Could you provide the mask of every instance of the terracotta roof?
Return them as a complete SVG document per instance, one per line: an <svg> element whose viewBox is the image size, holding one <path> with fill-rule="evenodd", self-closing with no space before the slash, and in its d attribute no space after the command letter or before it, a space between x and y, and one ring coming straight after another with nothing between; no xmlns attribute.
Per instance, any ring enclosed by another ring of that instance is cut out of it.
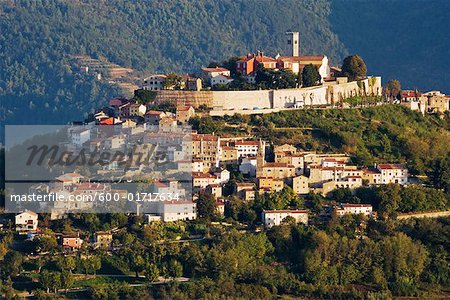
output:
<svg viewBox="0 0 450 300"><path fill-rule="evenodd" d="M177 111L187 111L193 106L178 106L177 109Z"/></svg>
<svg viewBox="0 0 450 300"><path fill-rule="evenodd" d="M210 68L204 67L206 68L202 68L203 71L208 72L229 72L229 70L223 67Z"/></svg>
<svg viewBox="0 0 450 300"><path fill-rule="evenodd" d="M192 173L192 177L195 178L217 178L211 174L207 173L194 172L196 173Z"/></svg>
<svg viewBox="0 0 450 300"><path fill-rule="evenodd" d="M19 215L25 213L27 213L33 216L37 216L37 213L34 212L30 210L25 210L25 211L19 214Z"/></svg>
<svg viewBox="0 0 450 300"><path fill-rule="evenodd" d="M79 185L78 185L76 190L78 191L87 190L103 190L105 187L105 185L98 183L83 183Z"/></svg>
<svg viewBox="0 0 450 300"><path fill-rule="evenodd" d="M300 60L303 61L315 61L313 60L320 61L318 60L322 61L325 56L326 55L316 55L314 56L299 56Z"/></svg>
<svg viewBox="0 0 450 300"><path fill-rule="evenodd" d="M230 76L229 76L222 74L220 74L214 77L215 78L220 76L223 77L227 79L234 79Z"/></svg>
<svg viewBox="0 0 450 300"><path fill-rule="evenodd" d="M379 163L378 168L383 169L406 169L406 167L404 165L400 164L380 164Z"/></svg>
<svg viewBox="0 0 450 300"><path fill-rule="evenodd" d="M168 201L168 200L166 201L161 201L161 203L166 204L195 204L195 202L187 200L174 200Z"/></svg>
<svg viewBox="0 0 450 300"><path fill-rule="evenodd" d="M355 207L372 207L372 205L368 204L351 204L345 203L340 205L345 208L346 207L350 207L348 208Z"/></svg>
<svg viewBox="0 0 450 300"><path fill-rule="evenodd" d="M263 210L264 213L299 213L304 214L310 212L307 210Z"/></svg>
<svg viewBox="0 0 450 300"><path fill-rule="evenodd" d="M146 112L146 115L158 115L158 116L162 114L164 114L164 112L162 111L156 111L153 110Z"/></svg>
<svg viewBox="0 0 450 300"><path fill-rule="evenodd" d="M160 181L157 181L153 184L159 188L164 188L168 187L168 185Z"/></svg>
<svg viewBox="0 0 450 300"><path fill-rule="evenodd" d="M280 56L279 55L278 60L283 61L295 62L310 61L319 61L321 62L325 56L323 55L316 55L314 56Z"/></svg>
<svg viewBox="0 0 450 300"><path fill-rule="evenodd" d="M101 123L99 124L104 125L114 125L115 123L115 119L113 117L109 117L111 118L108 118L99 122Z"/></svg>
<svg viewBox="0 0 450 300"><path fill-rule="evenodd" d="M416 96L416 91L412 90L403 90L401 93L401 97L419 97L423 94L421 92L417 91L417 95Z"/></svg>
<svg viewBox="0 0 450 300"><path fill-rule="evenodd" d="M280 163L270 162L265 164L264 163L263 168L272 167L279 167L290 168L294 168L294 166L292 165L290 165L286 163Z"/></svg>
<svg viewBox="0 0 450 300"><path fill-rule="evenodd" d="M235 184L239 187L243 187L247 186L248 187L256 185L254 183L246 182L238 182Z"/></svg>
<svg viewBox="0 0 450 300"><path fill-rule="evenodd" d="M221 184L211 184L208 186L216 188L218 187L222 187Z"/></svg>
<svg viewBox="0 0 450 300"><path fill-rule="evenodd" d="M202 141L200 140L209 141L216 141L220 138L218 136L207 134L193 134L192 137L192 141Z"/></svg>
<svg viewBox="0 0 450 300"><path fill-rule="evenodd" d="M257 141L236 141L235 143L236 147L238 145L246 146L244 145L253 146L258 146L259 144L259 142Z"/></svg>

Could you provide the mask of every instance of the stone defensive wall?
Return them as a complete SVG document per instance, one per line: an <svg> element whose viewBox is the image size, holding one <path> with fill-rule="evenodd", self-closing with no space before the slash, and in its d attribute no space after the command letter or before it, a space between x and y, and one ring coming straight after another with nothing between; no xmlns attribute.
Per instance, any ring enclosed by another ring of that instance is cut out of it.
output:
<svg viewBox="0 0 450 300"><path fill-rule="evenodd" d="M349 97L359 95L365 91L367 95L381 95L382 90L381 85L381 77L371 77L366 79L356 82L333 82L314 87L293 89L267 90L235 91L180 91L166 90L158 91L155 100L156 103L170 102L179 105L192 106L197 109L201 104L217 110L225 111L230 110L250 110L267 109L290 108L300 108L306 106L318 106L332 104Z"/></svg>

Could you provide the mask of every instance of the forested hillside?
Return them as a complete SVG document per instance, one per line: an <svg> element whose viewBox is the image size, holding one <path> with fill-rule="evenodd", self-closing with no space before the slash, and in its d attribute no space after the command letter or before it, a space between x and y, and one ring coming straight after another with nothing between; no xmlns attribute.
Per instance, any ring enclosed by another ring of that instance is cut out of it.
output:
<svg viewBox="0 0 450 300"><path fill-rule="evenodd" d="M109 97L122 93L104 80L96 80L91 76L82 75L73 64L72 56L81 54L96 58L103 58L122 67L131 67L137 72L193 71L213 60L219 61L231 56L261 50L273 56L280 51L284 32L288 30L298 30L301 34L301 50L303 54L326 53L334 64L338 64L347 53L360 53L366 61L369 73L381 75L386 79L399 78L405 87L449 90L446 66L450 65L448 52L449 36L446 31L448 20L448 2L435 0L423 5L423 1L366 1L318 0L282 1L268 0L263 2L238 0L144 1L132 2L124 0L105 1L83 0L25 1L0 1L0 116L2 124L33 123L64 123L79 119L95 107L101 106Z"/></svg>
<svg viewBox="0 0 450 300"><path fill-rule="evenodd" d="M90 77L81 76L71 62L71 55L85 54L94 58L103 57L123 67L131 67L138 71L191 71L213 60L220 60L229 56L262 50L274 55L278 52L285 30L293 29L302 31L302 48L305 53L326 53L336 61L340 61L346 50L330 28L327 17L330 12L330 5L325 1L285 1L282 5L273 0L263 2L226 0L222 1L142 1L138 3L124 0L106 1L89 0L77 1L1 1L0 6L0 100L2 108L2 121L10 124L43 122L64 123L76 119L118 92L103 81L97 81Z"/></svg>
<svg viewBox="0 0 450 300"><path fill-rule="evenodd" d="M382 75L386 81L390 79L399 79L405 88L417 88L427 91L437 89L450 94L450 87L448 69L450 62L450 37L448 30L450 23L450 2L445 0L418 1L392 0L370 1L358 1L332 0L332 6L330 20L333 29L347 48L350 53L357 53L363 56L371 74Z"/></svg>

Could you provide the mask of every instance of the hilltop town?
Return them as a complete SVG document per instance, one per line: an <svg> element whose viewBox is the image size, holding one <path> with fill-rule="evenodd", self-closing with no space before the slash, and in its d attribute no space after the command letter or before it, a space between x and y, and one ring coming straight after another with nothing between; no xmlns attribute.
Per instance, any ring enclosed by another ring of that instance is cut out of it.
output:
<svg viewBox="0 0 450 300"><path fill-rule="evenodd" d="M380 76L368 76L365 67L350 67L364 61L358 56L348 56L342 66L330 66L326 55L300 55L298 32L287 32L285 53L270 57L260 51L201 68L198 75L156 74L146 77L131 99L120 97L109 99L108 104L58 132L62 139L54 142L62 153L58 163L51 157L50 178L44 182L30 182L22 196L17 190L6 194L6 208L13 203L16 214L3 219L4 234L0 247L16 247L15 257L7 256L7 264L13 268L17 262L31 261L33 266L14 268L15 278L28 273L25 282L38 284L48 294L53 290L54 294L89 292L91 297L103 299L110 293L135 298L135 292L116 285L110 292L98 280L97 271L107 278L123 277L139 290L148 284L154 296L163 292L154 285L179 284L206 276L233 274L238 282L256 282L254 276L246 272L273 272L282 279L271 287L289 295L326 296L346 295L346 291L321 291L313 287L301 288L302 280L319 284L322 280L335 285L371 282L370 292L391 296L387 281L399 285L390 288L398 294L418 294L417 290L382 268L391 268L390 262L379 257L385 249L393 260L399 244L416 257L398 267L403 270L416 268L419 274L424 270L426 250L402 232L407 230L394 223L398 219L449 216L449 199L445 176L425 178L417 166L392 154L390 136L383 134L374 152L383 153L371 164L356 158L351 151L319 151L312 145L279 142L296 132L308 131L318 135L314 128L287 127L276 137L276 122L264 123L263 117L280 112L284 114L317 111L334 113L341 119L365 109L370 112L369 117L358 115L374 127L381 123L376 113L390 107L414 118L431 118L436 125L448 116L450 97L437 91L423 92L415 90L402 91L398 82L391 81L383 87ZM333 273L343 246L352 254L346 260L353 268L349 274L358 274L357 267L348 262L358 257L357 248L370 256L370 265L357 276ZM97 165L67 164L69 153L83 153L86 162L98 156ZM75 201L33 203L30 199L42 199L46 195ZM325 257L333 267L320 265L321 250L329 247L333 257ZM14 157L29 144L24 143L5 154ZM269 279L265 278L258 297L264 298ZM252 126L267 131L265 137L255 135ZM303 277L289 276L299 268L307 273ZM404 275L412 282L419 282L419 275ZM436 163L432 172L447 172ZM212 130L208 128L227 127L228 132ZM169 285L165 291L173 297L174 288ZM330 133L327 149L333 149ZM47 161L46 154L42 151L41 161ZM362 147L356 141L352 148ZM250 295L243 291L244 298Z"/></svg>

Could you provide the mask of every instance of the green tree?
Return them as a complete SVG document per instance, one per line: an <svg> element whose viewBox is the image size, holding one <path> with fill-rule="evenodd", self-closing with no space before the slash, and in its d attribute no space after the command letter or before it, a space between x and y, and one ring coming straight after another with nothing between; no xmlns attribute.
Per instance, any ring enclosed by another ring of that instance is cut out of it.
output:
<svg viewBox="0 0 450 300"><path fill-rule="evenodd" d="M97 271L101 268L101 257L97 255L93 255L88 258L88 266L89 270L93 272L94 276L95 276Z"/></svg>
<svg viewBox="0 0 450 300"><path fill-rule="evenodd" d="M159 278L159 271L158 267L154 264L150 263L148 263L145 268L145 275L146 279L150 282L154 282L158 280Z"/></svg>
<svg viewBox="0 0 450 300"><path fill-rule="evenodd" d="M303 68L301 77L302 79L302 86L304 87L318 86L320 83L321 78L318 70L316 66L315 66L311 64L307 65Z"/></svg>
<svg viewBox="0 0 450 300"><path fill-rule="evenodd" d="M197 204L197 213L199 218L205 220L209 221L215 219L216 217L216 202L213 195L208 193L201 193L198 198L196 202Z"/></svg>
<svg viewBox="0 0 450 300"><path fill-rule="evenodd" d="M431 169L428 175L433 186L439 189L443 189L446 193L450 193L450 155L448 155L444 158L439 158L433 161L432 164Z"/></svg>
<svg viewBox="0 0 450 300"><path fill-rule="evenodd" d="M139 276L139 273L144 270L145 266L145 260L141 253L138 251L132 251L129 255L130 267L135 273L136 278L140 277Z"/></svg>
<svg viewBox="0 0 450 300"><path fill-rule="evenodd" d="M352 81L360 79L366 77L366 74L367 70L366 65L362 58L358 55L352 55L347 57L346 57L343 62L342 69L342 75L348 77L350 82L351 81Z"/></svg>
<svg viewBox="0 0 450 300"><path fill-rule="evenodd" d="M183 78L179 75L173 72L172 72L168 74L164 82L164 89L172 89L179 90L183 87L184 83L184 82Z"/></svg>
<svg viewBox="0 0 450 300"><path fill-rule="evenodd" d="M19 252L15 251L11 251L6 254L6 255L3 262L3 268L8 276L16 276L20 274L21 268L23 261L23 257Z"/></svg>
<svg viewBox="0 0 450 300"><path fill-rule="evenodd" d="M178 261L174 259L173 259L171 260L170 260L167 267L167 271L169 276L174 279L182 276L183 269L181 263Z"/></svg>
<svg viewBox="0 0 450 300"><path fill-rule="evenodd" d="M74 280L73 275L71 272L65 270L63 271L62 271L60 275L61 287L67 291L73 284Z"/></svg>
<svg viewBox="0 0 450 300"><path fill-rule="evenodd" d="M51 287L52 289L52 280L51 273L47 270L43 270L40 275L40 282L41 286L45 289L48 294Z"/></svg>
<svg viewBox="0 0 450 300"><path fill-rule="evenodd" d="M386 93L389 98L390 98L391 102L395 99L400 99L401 87L401 85L399 81L397 80L389 80L386 87Z"/></svg>

